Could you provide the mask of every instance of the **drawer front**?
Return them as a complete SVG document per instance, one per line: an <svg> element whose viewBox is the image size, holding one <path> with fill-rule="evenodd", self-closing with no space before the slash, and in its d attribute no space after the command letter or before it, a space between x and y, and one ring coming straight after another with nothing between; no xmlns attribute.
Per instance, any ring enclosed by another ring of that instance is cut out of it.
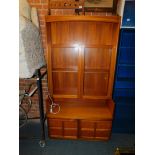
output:
<svg viewBox="0 0 155 155"><path fill-rule="evenodd" d="M71 129L67 128L69 129L64 129L64 137L65 137L68 138L66 137L71 138L77 138L77 129Z"/></svg>
<svg viewBox="0 0 155 155"><path fill-rule="evenodd" d="M88 139L99 139L104 140L109 139L111 131L112 123L112 121L104 121L86 120L82 120L76 121L78 120L64 119L48 119L48 129L49 137L54 138L64 138L75 139L79 138ZM78 123L79 121L79 125Z"/></svg>
<svg viewBox="0 0 155 155"><path fill-rule="evenodd" d="M48 119L48 127L49 137L58 138L69 138L73 139L77 138L77 120L63 119Z"/></svg>
<svg viewBox="0 0 155 155"><path fill-rule="evenodd" d="M65 119L48 119L48 126L51 127L57 127L72 128L77 128L77 121L76 120L72 120L68 119L69 120Z"/></svg>
<svg viewBox="0 0 155 155"><path fill-rule="evenodd" d="M95 136L96 138L109 137L111 132L111 130L96 130Z"/></svg>
<svg viewBox="0 0 155 155"><path fill-rule="evenodd" d="M80 123L80 128L89 129L94 129L95 123L94 121L81 120Z"/></svg>
<svg viewBox="0 0 155 155"><path fill-rule="evenodd" d="M63 137L63 130L60 128L50 128L49 131L49 136L52 137Z"/></svg>
<svg viewBox="0 0 155 155"><path fill-rule="evenodd" d="M84 120L80 121L80 138L84 138L97 139L109 139L111 131L112 123L112 121L91 121Z"/></svg>
<svg viewBox="0 0 155 155"><path fill-rule="evenodd" d="M80 132L80 138L94 138L95 137L94 133L95 135L94 129L81 129Z"/></svg>
<svg viewBox="0 0 155 155"><path fill-rule="evenodd" d="M112 125L112 121L98 121L100 122L96 122L96 129L111 129Z"/></svg>
<svg viewBox="0 0 155 155"><path fill-rule="evenodd" d="M66 120L63 122L64 128L73 128L77 129L77 121L75 120Z"/></svg>
<svg viewBox="0 0 155 155"><path fill-rule="evenodd" d="M62 128L62 120L60 119L48 119L48 126L51 127L55 127L53 128L58 127Z"/></svg>

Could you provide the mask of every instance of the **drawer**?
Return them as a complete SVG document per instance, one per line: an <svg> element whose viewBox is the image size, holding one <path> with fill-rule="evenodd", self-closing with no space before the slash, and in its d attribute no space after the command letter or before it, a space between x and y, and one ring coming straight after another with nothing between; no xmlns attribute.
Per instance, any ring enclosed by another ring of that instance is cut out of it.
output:
<svg viewBox="0 0 155 155"><path fill-rule="evenodd" d="M80 138L94 138L95 134L94 129L81 129L80 132Z"/></svg>
<svg viewBox="0 0 155 155"><path fill-rule="evenodd" d="M96 130L99 129L111 129L112 125L112 121L99 121L101 122L97 122L96 125Z"/></svg>
<svg viewBox="0 0 155 155"><path fill-rule="evenodd" d="M110 136L111 130L102 130L96 129L95 137L97 138L98 136L98 138L101 137L109 137Z"/></svg>
<svg viewBox="0 0 155 155"><path fill-rule="evenodd" d="M64 137L73 137L77 138L77 129L64 129Z"/></svg>
<svg viewBox="0 0 155 155"><path fill-rule="evenodd" d="M60 128L49 128L49 135L52 137L62 137L63 135L63 130Z"/></svg>
<svg viewBox="0 0 155 155"><path fill-rule="evenodd" d="M63 123L64 128L77 128L77 121L75 120L65 120Z"/></svg>
<svg viewBox="0 0 155 155"><path fill-rule="evenodd" d="M58 119L48 119L48 123L49 127L57 127L72 128L77 128L77 121L76 120L72 120Z"/></svg>
<svg viewBox="0 0 155 155"><path fill-rule="evenodd" d="M63 138L76 139L80 138L93 139L98 139L105 140L109 138L111 132L112 122L113 121L107 121L89 120L78 120L80 121L69 119L50 119L49 117L48 122L48 129L49 137L54 138Z"/></svg>
<svg viewBox="0 0 155 155"><path fill-rule="evenodd" d="M80 128L90 129L94 129L95 125L95 122L93 121L81 120L80 123Z"/></svg>
<svg viewBox="0 0 155 155"><path fill-rule="evenodd" d="M61 127L62 129L62 120L60 119L48 119L48 126L51 127Z"/></svg>

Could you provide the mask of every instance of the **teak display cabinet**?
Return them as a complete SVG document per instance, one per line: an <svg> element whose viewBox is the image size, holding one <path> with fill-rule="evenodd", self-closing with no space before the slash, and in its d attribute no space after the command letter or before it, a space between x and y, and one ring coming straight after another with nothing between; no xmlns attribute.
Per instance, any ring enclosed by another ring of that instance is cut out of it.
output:
<svg viewBox="0 0 155 155"><path fill-rule="evenodd" d="M112 93L115 67L117 50L118 39L120 24L120 16L46 16L47 42L47 46L48 52L47 56L48 78L48 86L50 95L52 96L55 102L60 104L61 110L57 115L50 113L49 106L50 102L47 98L47 113L49 137L56 138L71 138L76 139L80 138L85 139L87 138L92 139L102 139L104 140L109 139L111 131L113 117L114 105L112 98Z"/></svg>

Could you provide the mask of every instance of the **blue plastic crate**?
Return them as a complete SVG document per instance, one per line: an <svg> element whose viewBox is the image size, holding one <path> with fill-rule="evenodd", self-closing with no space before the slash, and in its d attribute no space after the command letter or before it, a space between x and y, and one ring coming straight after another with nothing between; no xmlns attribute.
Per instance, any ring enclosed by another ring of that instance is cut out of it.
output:
<svg viewBox="0 0 155 155"><path fill-rule="evenodd" d="M116 89L115 87L114 92L113 98L118 97L134 97L135 95L135 89L130 89L126 88L122 89Z"/></svg>
<svg viewBox="0 0 155 155"><path fill-rule="evenodd" d="M123 88L128 89L134 89L135 88L135 84L134 81L119 81L117 80L115 84L115 89L125 89Z"/></svg>
<svg viewBox="0 0 155 155"><path fill-rule="evenodd" d="M126 119L120 118L122 119L114 119L113 121L112 132L115 133L129 133L127 134L131 133L131 134L135 133L135 120L133 119Z"/></svg>
<svg viewBox="0 0 155 155"><path fill-rule="evenodd" d="M133 29L128 29L124 28L122 29L121 29L119 42L117 60L116 68L114 85L113 94L113 98L115 102L116 105L114 119L113 124L113 128L112 132L129 133L134 132L135 112L135 65L134 67L135 61L135 30Z"/></svg>
<svg viewBox="0 0 155 155"><path fill-rule="evenodd" d="M135 62L135 48L133 47L120 47L119 50L119 61L118 59L119 63L124 64L129 64L133 65Z"/></svg>
<svg viewBox="0 0 155 155"><path fill-rule="evenodd" d="M118 119L122 118L125 119L131 119L135 117L135 106L130 104L124 104L126 103L122 104L117 104L115 107L115 117Z"/></svg>
<svg viewBox="0 0 155 155"><path fill-rule="evenodd" d="M135 97L134 96L132 97L125 97L119 96L115 96L115 98L113 98L113 99L116 104L122 105L126 104L124 105L128 104L131 105L135 105Z"/></svg>
<svg viewBox="0 0 155 155"><path fill-rule="evenodd" d="M133 0L131 1L125 1L124 14L123 15L122 26L129 27L134 27L135 25L135 1Z"/></svg>
<svg viewBox="0 0 155 155"><path fill-rule="evenodd" d="M135 76L135 66L127 66L123 65L125 66L122 65L118 65L117 71L117 75L116 80L122 79L123 81L123 78L126 79L124 78L134 80Z"/></svg>
<svg viewBox="0 0 155 155"><path fill-rule="evenodd" d="M134 105L126 104L128 103L124 104L126 103L122 104L116 104L115 110L113 123L113 127L112 132L129 133L134 133L135 127L135 107Z"/></svg>
<svg viewBox="0 0 155 155"><path fill-rule="evenodd" d="M130 47L135 47L135 32L134 31L136 30L132 29L123 29L121 30L120 43L120 47L129 47L132 48Z"/></svg>

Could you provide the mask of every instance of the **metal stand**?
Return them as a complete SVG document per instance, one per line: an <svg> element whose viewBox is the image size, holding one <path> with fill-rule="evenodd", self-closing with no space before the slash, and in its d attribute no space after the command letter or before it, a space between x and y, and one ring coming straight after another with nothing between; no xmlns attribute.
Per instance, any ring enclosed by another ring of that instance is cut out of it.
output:
<svg viewBox="0 0 155 155"><path fill-rule="evenodd" d="M39 143L40 147L45 147L45 129L44 125L46 117L45 117L44 113L43 100L42 85L42 81L41 81L44 76L47 72L46 70L41 76L40 69L38 69L36 70L37 82L38 92L39 106L40 117L41 131L41 139Z"/></svg>

